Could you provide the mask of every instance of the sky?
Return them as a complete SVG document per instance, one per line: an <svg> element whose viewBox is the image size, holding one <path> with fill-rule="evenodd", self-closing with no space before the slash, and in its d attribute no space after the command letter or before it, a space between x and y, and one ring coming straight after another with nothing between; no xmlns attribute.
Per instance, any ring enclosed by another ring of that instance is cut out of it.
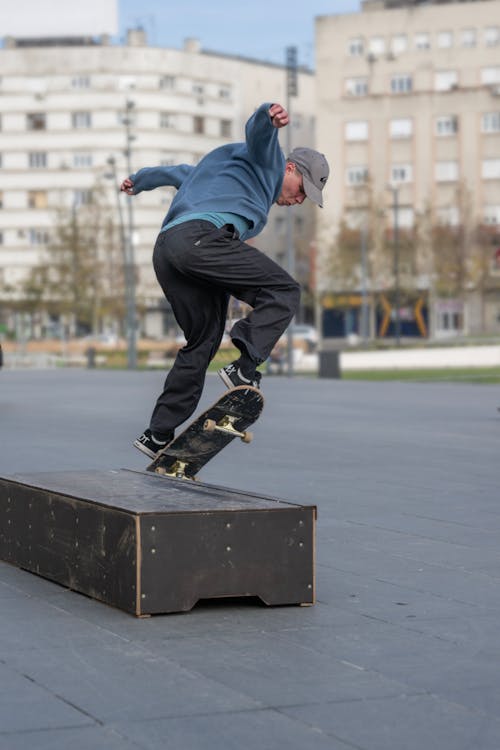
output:
<svg viewBox="0 0 500 750"><path fill-rule="evenodd" d="M284 2L263 0L119 0L120 37L124 39L127 29L141 26L147 32L149 45L182 48L184 39L192 37L199 39L202 49L254 58L277 63L284 63L286 46L297 46L299 64L314 68L314 20L316 16L359 12L362 0L288 0Z"/></svg>

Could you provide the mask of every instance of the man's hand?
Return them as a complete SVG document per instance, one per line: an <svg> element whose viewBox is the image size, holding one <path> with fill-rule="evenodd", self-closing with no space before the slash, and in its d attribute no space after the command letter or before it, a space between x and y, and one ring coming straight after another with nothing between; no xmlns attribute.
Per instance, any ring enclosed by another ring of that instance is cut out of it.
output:
<svg viewBox="0 0 500 750"><path fill-rule="evenodd" d="M269 111L269 115L271 119L272 125L277 128L281 128L285 126L289 123L289 117L288 113L284 107L277 103L275 103L270 107Z"/></svg>
<svg viewBox="0 0 500 750"><path fill-rule="evenodd" d="M134 183L128 178L126 178L122 183L120 187L120 190L127 193L127 194L132 195L134 194Z"/></svg>

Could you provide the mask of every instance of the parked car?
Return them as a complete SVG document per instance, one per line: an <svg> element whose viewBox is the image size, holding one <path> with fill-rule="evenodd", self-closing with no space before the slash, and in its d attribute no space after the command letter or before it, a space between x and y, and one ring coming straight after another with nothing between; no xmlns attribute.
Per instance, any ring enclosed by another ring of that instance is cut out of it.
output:
<svg viewBox="0 0 500 750"><path fill-rule="evenodd" d="M315 350L319 342L319 338L318 331L313 326L304 324L294 324L292 327L292 334L294 342L296 341L302 341L306 343L308 352L311 352Z"/></svg>
<svg viewBox="0 0 500 750"><path fill-rule="evenodd" d="M82 340L89 343L89 345L101 346L108 347L106 346L112 347L125 342L117 334L110 332L106 332L108 333L90 334L83 337Z"/></svg>
<svg viewBox="0 0 500 750"><path fill-rule="evenodd" d="M293 340L293 344L294 348L302 349L305 353L310 353L316 350L319 340L319 336L317 330L313 326L305 324L292 324L291 329ZM288 338L288 332L285 332L278 342L281 346L286 346Z"/></svg>
<svg viewBox="0 0 500 750"><path fill-rule="evenodd" d="M292 333L293 349L300 349L307 354L316 351L319 341L319 336L316 328L305 323L294 323L289 327ZM288 328L279 340L271 353L271 362L277 362L286 359L286 352L288 344Z"/></svg>

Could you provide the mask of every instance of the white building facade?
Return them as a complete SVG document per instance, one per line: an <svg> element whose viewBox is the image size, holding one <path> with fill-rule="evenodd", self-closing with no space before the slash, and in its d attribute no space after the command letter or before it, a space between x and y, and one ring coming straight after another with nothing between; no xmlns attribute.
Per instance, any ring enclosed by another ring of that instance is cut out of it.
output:
<svg viewBox="0 0 500 750"><path fill-rule="evenodd" d="M86 40L5 40L0 53L0 280L4 308L12 300L18 300L23 282L50 243L56 214L61 208L76 212L88 202L98 186L118 225L120 219L114 180L110 179L110 161L115 161L118 183L127 175L127 137L124 119L128 101L130 110L130 159L132 172L143 166L183 163L196 164L206 152L229 141L243 140L245 120L264 101L277 101L286 104L286 70L283 66L203 52L196 40L188 40L182 50L149 47L143 30L130 31L125 46L110 45L108 36ZM138 299L142 311L141 334L160 337L164 332L164 302L150 262L155 239L174 192L167 187L133 198L134 247ZM292 100L292 145L314 146L314 77L310 71L298 70L298 96ZM284 241L283 220L274 208L267 228L255 244L279 258ZM306 209L296 228L308 243L312 237L313 212ZM126 221L125 196L121 195L122 223Z"/></svg>
<svg viewBox="0 0 500 750"><path fill-rule="evenodd" d="M396 220L393 208L397 191L397 220L400 233L423 232L424 218L430 227L482 227L491 231L491 250L478 281L467 281L463 300L438 300L436 269L426 259L423 239L412 265L414 293L424 292L430 317L424 334L500 332L500 142L500 1L494 0L459 2L416 2L400 0L367 0L361 13L317 18L316 24L318 112L317 147L332 155L335 176L328 184L325 210L319 215L318 246L324 249L330 247L342 224L356 228L362 220L363 190L368 190L379 214L385 213L387 227L392 228ZM373 295L392 289L395 281L393 272L378 277L375 268L368 263L365 281ZM350 291L336 287L324 264L318 285L323 293ZM380 331L372 310L372 335ZM473 257L466 259L470 266L478 259ZM372 250L368 236L368 260Z"/></svg>

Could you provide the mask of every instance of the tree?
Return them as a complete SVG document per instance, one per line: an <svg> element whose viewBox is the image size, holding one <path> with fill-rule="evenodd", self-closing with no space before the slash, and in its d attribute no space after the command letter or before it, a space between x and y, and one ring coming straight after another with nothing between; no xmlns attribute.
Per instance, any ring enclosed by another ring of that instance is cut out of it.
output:
<svg viewBox="0 0 500 750"><path fill-rule="evenodd" d="M435 290L438 296L463 300L470 281L471 260L474 248L474 224L472 214L472 203L470 193L465 184L459 184L455 192L455 200L456 219L451 218L447 221L434 216L430 236L434 274Z"/></svg>
<svg viewBox="0 0 500 750"><path fill-rule="evenodd" d="M375 196L368 183L361 188L353 189L354 198L342 217L334 242L330 244L330 251L327 255L324 272L329 277L331 290L352 291L360 289L362 256L362 243L366 242L368 274L372 291L390 290L395 285L395 256L394 233L387 225L391 210L384 203L384 195ZM417 232L413 229L399 228L398 241L400 280L404 287L412 288L415 282L417 247Z"/></svg>
<svg viewBox="0 0 500 750"><path fill-rule="evenodd" d="M476 227L475 236L475 250L470 269L471 277L475 287L479 291L480 305L480 329L484 333L487 329L486 300L490 295L496 300L500 299L500 232L498 226L485 224L481 224ZM494 306L497 307L497 301Z"/></svg>
<svg viewBox="0 0 500 750"><path fill-rule="evenodd" d="M98 332L105 317L124 318L123 300L124 296L123 267L119 238L111 220L111 213L103 198L100 189L91 192L91 198L86 205L57 209L52 235L39 264L32 269L22 288L22 308L27 311L43 310L55 318L70 316L76 323L77 330Z"/></svg>

